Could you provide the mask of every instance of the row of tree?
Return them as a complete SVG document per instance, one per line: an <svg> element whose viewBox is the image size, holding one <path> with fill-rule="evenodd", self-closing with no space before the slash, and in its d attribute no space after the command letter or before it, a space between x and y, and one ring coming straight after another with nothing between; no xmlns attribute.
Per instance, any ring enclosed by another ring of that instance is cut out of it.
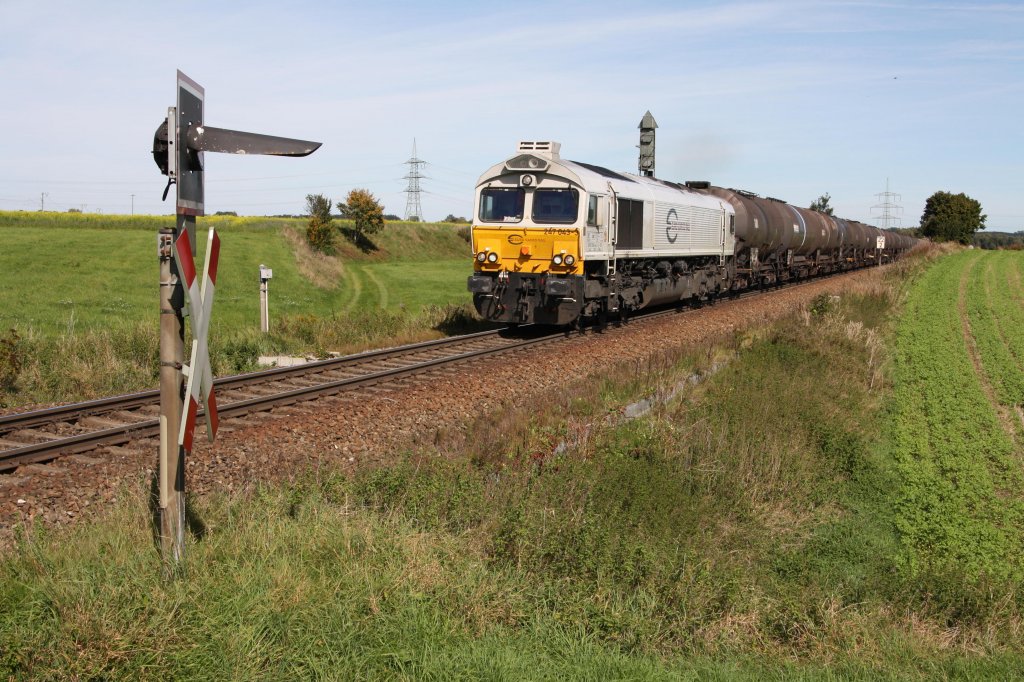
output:
<svg viewBox="0 0 1024 682"><path fill-rule="evenodd" d="M977 230L984 230L986 217L979 202L963 193L955 194L939 190L927 199L917 235L937 241L954 241L964 244L970 244ZM340 217L352 221L354 228L342 232L357 242L366 242L367 235L376 233L383 229L385 217L381 203L366 189L355 189L350 191L345 201L337 204ZM306 196L309 221L306 237L312 247L321 251L332 251L334 234L331 199L321 194L311 194ZM830 204L830 193L825 193L810 204L810 209L832 216L835 212ZM449 214L444 222L462 223L469 222L464 218Z"/></svg>
<svg viewBox="0 0 1024 682"><path fill-rule="evenodd" d="M928 198L920 222L920 226L915 232L916 236L922 236L937 242L952 241L969 244L977 231L984 229L987 216L982 213L982 208L979 202L963 193L954 194L943 191L938 191ZM831 196L826 192L810 204L809 209L824 213L830 216L834 215L830 202Z"/></svg>

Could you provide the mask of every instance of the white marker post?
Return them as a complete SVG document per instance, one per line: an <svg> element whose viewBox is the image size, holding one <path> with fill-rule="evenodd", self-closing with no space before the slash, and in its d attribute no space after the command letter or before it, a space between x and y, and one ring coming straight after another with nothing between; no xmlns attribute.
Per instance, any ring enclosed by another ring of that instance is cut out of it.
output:
<svg viewBox="0 0 1024 682"><path fill-rule="evenodd" d="M269 332L269 315L268 292L268 282L273 276L273 270L261 263L259 267L260 273L260 320L261 330L264 334Z"/></svg>

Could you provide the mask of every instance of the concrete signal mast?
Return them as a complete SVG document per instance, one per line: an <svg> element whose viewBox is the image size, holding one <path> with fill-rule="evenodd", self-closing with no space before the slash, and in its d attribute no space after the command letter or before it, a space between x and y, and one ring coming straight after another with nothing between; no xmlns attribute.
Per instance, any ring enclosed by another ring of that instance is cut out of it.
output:
<svg viewBox="0 0 1024 682"><path fill-rule="evenodd" d="M901 195L894 193L889 190L889 180L887 177L886 187L886 191L875 195L879 199L880 203L872 206L872 211L880 211L880 215L876 215L876 220L882 229L890 229L891 227L898 226L901 221L903 209L897 202L901 201Z"/></svg>
<svg viewBox="0 0 1024 682"><path fill-rule="evenodd" d="M315 152L322 143L206 126L204 118L205 89L181 71L177 71L176 106L169 107L154 136L152 154L158 168L168 179L162 198L166 199L172 185L175 185L176 226L160 229L157 243L160 268L160 446L158 462L159 508L161 549L168 574L173 574L185 555L185 460L191 450L201 393L210 441L214 440L217 425L213 378L208 359L207 334L212 308L220 241L211 227L201 277L194 264L196 219L205 215L205 153L219 153L303 157ZM186 365L184 349L184 314L192 318L191 362Z"/></svg>
<svg viewBox="0 0 1024 682"><path fill-rule="evenodd" d="M655 130L658 126L651 112L647 110L639 125L640 133L639 155L638 170L641 175L650 177L654 177L655 167Z"/></svg>
<svg viewBox="0 0 1024 682"><path fill-rule="evenodd" d="M421 171L426 162L417 157L415 137L414 140L411 158L404 163L411 167L409 173L403 177L409 181L406 190L404 190L407 195L407 203L405 213L405 220L422 220L422 212L420 198L421 189L419 183L421 179L425 178Z"/></svg>

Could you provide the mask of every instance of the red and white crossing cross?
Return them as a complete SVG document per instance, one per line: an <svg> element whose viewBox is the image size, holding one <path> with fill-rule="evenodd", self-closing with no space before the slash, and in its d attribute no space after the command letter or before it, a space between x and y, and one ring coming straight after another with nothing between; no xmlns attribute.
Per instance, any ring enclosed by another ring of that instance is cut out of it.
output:
<svg viewBox="0 0 1024 682"><path fill-rule="evenodd" d="M202 285L197 280L194 259L187 233L182 233L175 243L175 256L187 295L188 312L192 319L192 333L193 337L191 357L187 373L188 377L186 395L178 438L178 443L188 451L192 449L196 417L201 393L206 417L208 439L212 442L215 438L218 425L218 416L208 352L208 331L213 302L220 246L219 236L210 227L205 258Z"/></svg>

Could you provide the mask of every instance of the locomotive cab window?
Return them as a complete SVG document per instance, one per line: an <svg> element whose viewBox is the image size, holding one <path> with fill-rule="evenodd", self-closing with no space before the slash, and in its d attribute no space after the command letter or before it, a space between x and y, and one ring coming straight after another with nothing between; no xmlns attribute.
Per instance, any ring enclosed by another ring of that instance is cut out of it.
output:
<svg viewBox="0 0 1024 682"><path fill-rule="evenodd" d="M525 199L525 191L521 188L486 188L481 191L479 219L484 222L497 222L501 223L520 222L523 216Z"/></svg>
<svg viewBox="0 0 1024 682"><path fill-rule="evenodd" d="M594 227L598 225L598 195L588 195L588 200L587 225L588 226Z"/></svg>
<svg viewBox="0 0 1024 682"><path fill-rule="evenodd" d="M532 218L534 222L542 223L572 223L576 221L578 216L578 191L574 189L536 189L533 198Z"/></svg>

